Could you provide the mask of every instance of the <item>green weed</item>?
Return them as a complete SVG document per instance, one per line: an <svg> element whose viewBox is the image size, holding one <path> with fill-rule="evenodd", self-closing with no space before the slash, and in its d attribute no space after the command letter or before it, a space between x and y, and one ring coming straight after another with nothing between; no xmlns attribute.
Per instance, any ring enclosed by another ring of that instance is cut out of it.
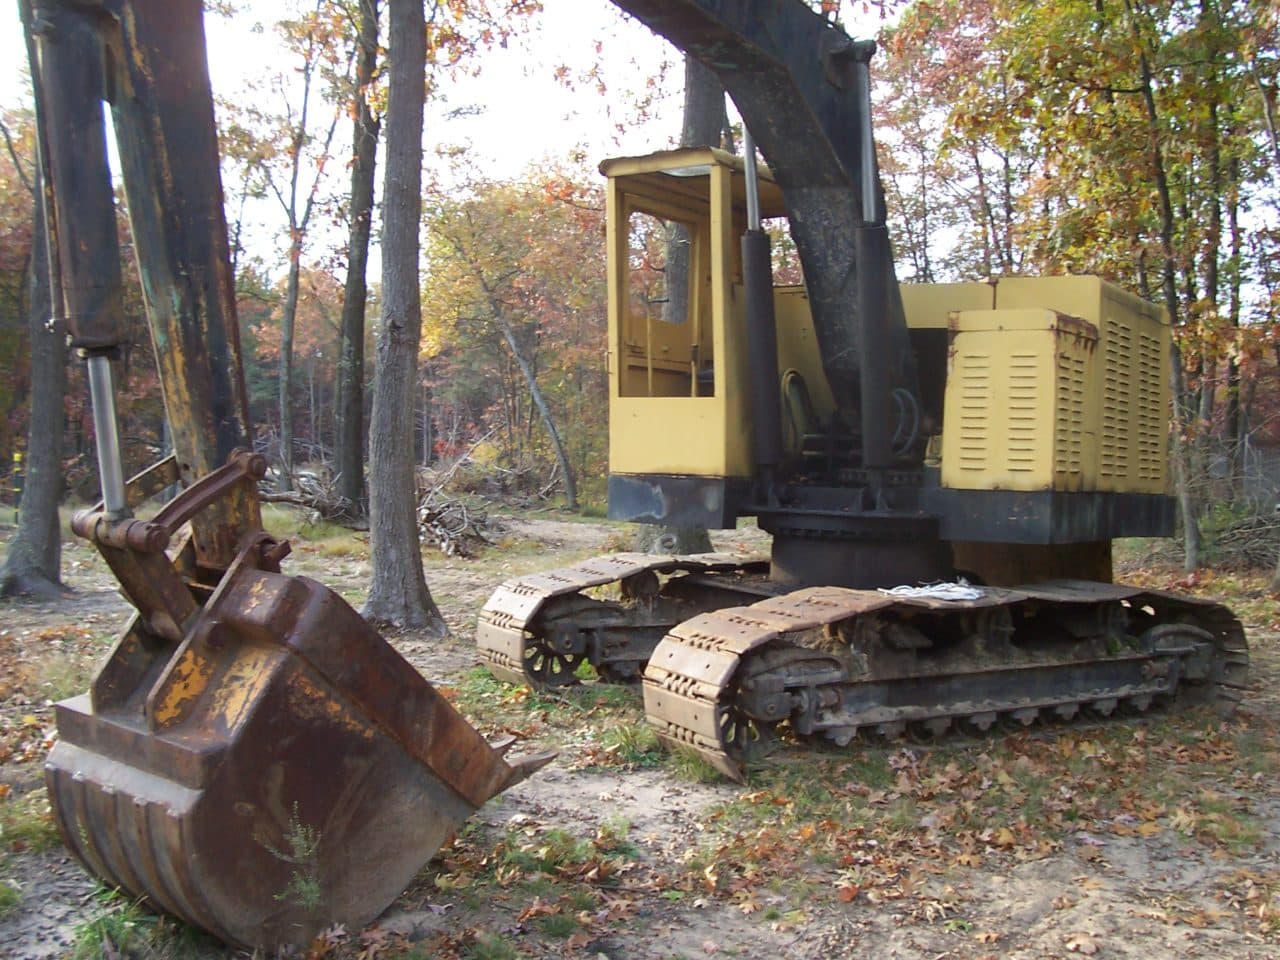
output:
<svg viewBox="0 0 1280 960"><path fill-rule="evenodd" d="M602 738L604 746L621 761L627 764L638 766L654 766L661 762L664 755L653 727L645 721L634 723L621 723L606 730Z"/></svg>
<svg viewBox="0 0 1280 960"><path fill-rule="evenodd" d="M489 934L480 936L475 943L463 955L466 960L516 960L521 955L516 948L504 939L495 935Z"/></svg>
<svg viewBox="0 0 1280 960"><path fill-rule="evenodd" d="M21 895L19 891L5 882L0 882L0 919L14 913L21 900Z"/></svg>
<svg viewBox="0 0 1280 960"><path fill-rule="evenodd" d="M281 892L275 895L276 901L292 903L307 911L314 911L321 905L323 893L318 874L318 859L320 834L318 830L301 821L296 801L289 822L289 828L284 839L289 851L281 851L267 844L267 849L280 860L295 866L289 882Z"/></svg>
<svg viewBox="0 0 1280 960"><path fill-rule="evenodd" d="M52 814L47 793L42 789L38 789L0 801L0 844L9 851L16 852L30 851L39 852L54 848L61 840Z"/></svg>

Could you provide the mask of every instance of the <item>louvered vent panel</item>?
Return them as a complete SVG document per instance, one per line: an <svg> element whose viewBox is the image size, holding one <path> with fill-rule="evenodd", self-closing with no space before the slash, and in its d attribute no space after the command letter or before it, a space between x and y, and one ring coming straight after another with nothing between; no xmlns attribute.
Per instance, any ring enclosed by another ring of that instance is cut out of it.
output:
<svg viewBox="0 0 1280 960"><path fill-rule="evenodd" d="M1111 322L1106 338L1105 365L1099 470L1101 477L1122 482L1129 474L1129 426L1133 356L1132 334L1126 325Z"/></svg>
<svg viewBox="0 0 1280 960"><path fill-rule="evenodd" d="M991 452L990 408L992 393L992 358L989 353L974 353L965 354L961 359L960 377L962 402L960 414L960 469L967 471L986 471L990 462Z"/></svg>
<svg viewBox="0 0 1280 960"><path fill-rule="evenodd" d="M1037 369L1037 355L1033 353L1010 353L1008 360L1009 365L1007 401L1008 411L1007 465L1010 472L1031 472L1035 469L1037 422L1040 384Z"/></svg>
<svg viewBox="0 0 1280 960"><path fill-rule="evenodd" d="M1137 479L1160 482L1163 478L1164 458L1165 413L1161 399L1164 374L1159 340L1144 333L1139 336L1137 387L1138 396L1136 421L1137 433Z"/></svg>
<svg viewBox="0 0 1280 960"><path fill-rule="evenodd" d="M1081 476L1084 445L1084 425L1086 389L1086 357L1078 353L1059 352L1056 359L1057 376L1056 383L1054 454L1055 471L1061 484L1073 485Z"/></svg>

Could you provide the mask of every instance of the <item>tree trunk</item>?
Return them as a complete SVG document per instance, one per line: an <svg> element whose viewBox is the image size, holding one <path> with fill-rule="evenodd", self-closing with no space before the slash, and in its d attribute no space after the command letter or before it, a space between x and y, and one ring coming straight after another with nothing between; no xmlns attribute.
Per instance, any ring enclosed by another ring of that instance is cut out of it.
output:
<svg viewBox="0 0 1280 960"><path fill-rule="evenodd" d="M491 301L491 308L507 343L525 379L531 400L547 430L564 479L563 483L567 509L574 511L578 509L575 475L546 401L538 385L531 365L521 351L513 329L502 314L501 304Z"/></svg>
<svg viewBox="0 0 1280 960"><path fill-rule="evenodd" d="M728 127L724 90L716 75L692 56L685 55L685 88L683 122L680 147L714 146L720 147ZM666 301L663 308L665 322L682 323L694 319L687 316L689 305L689 271L690 237L684 225L676 225L666 244Z"/></svg>
<svg viewBox="0 0 1280 960"><path fill-rule="evenodd" d="M349 217L348 265L343 305L338 383L339 402L336 464L338 493L348 502L352 520L364 517L363 399L365 310L367 299L367 261L374 196L374 180L379 123L370 109L368 94L376 65L378 38L379 0L361 0L356 73L354 139Z"/></svg>
<svg viewBox="0 0 1280 960"><path fill-rule="evenodd" d="M38 195L35 204L32 254L29 281L29 313L32 388L24 487L16 535L10 543L5 565L0 574L0 596L26 595L43 599L58 597L62 590L60 575L60 538L58 506L64 485L61 467L63 401L66 385L66 333L60 310L53 311L43 206ZM43 189L42 180L37 173L37 194Z"/></svg>
<svg viewBox="0 0 1280 960"><path fill-rule="evenodd" d="M363 615L370 620L423 629L436 637L449 632L425 582L417 527L413 419L417 361L422 325L418 268L420 247L422 139L425 92L425 28L423 7L419 0L389 0L389 92L383 202L382 257L382 313L377 344L370 438L370 526L372 557L372 582Z"/></svg>
<svg viewBox="0 0 1280 960"><path fill-rule="evenodd" d="M278 405L280 436L280 464L281 470L278 486L283 493L292 490L294 473L293 444L294 435L291 396L293 365L293 347L296 313L299 296L300 264L301 251L295 227L293 231L295 239L290 248L285 304L283 308L280 351L278 370Z"/></svg>
<svg viewBox="0 0 1280 960"><path fill-rule="evenodd" d="M1180 303L1177 290L1176 259L1174 242L1175 224L1172 199L1165 163L1154 92L1155 80L1146 51L1139 54L1141 91L1147 116L1150 158L1159 203L1160 223L1162 291L1171 326L1176 335L1181 319ZM1184 426L1187 420L1187 392L1180 350L1175 339L1170 352L1173 401L1172 408L1172 458L1174 463L1176 491L1184 528L1184 569L1189 572L1199 568L1200 545L1199 512L1192 489L1194 478L1190 476L1189 452L1184 441ZM1126 2L1136 42L1144 43L1138 32L1137 18L1131 3Z"/></svg>
<svg viewBox="0 0 1280 960"><path fill-rule="evenodd" d="M1242 269L1243 243L1240 220L1240 171L1238 159L1233 158L1228 165L1229 186L1227 203L1228 225L1230 237L1230 255L1227 282L1229 290L1228 322L1233 329L1239 331L1242 307ZM1240 367L1233 354L1228 361L1227 387L1228 407L1227 426L1232 484L1243 486L1242 470L1244 406L1242 402Z"/></svg>

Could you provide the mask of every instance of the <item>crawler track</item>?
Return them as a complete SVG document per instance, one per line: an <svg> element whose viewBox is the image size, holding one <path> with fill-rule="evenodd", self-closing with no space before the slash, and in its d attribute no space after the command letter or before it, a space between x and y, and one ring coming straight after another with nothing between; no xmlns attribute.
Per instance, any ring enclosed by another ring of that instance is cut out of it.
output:
<svg viewBox="0 0 1280 960"><path fill-rule="evenodd" d="M1122 706L1143 711L1155 700L1184 695L1216 703L1225 713L1235 708L1247 679L1248 651L1241 625L1224 606L1165 593L1082 581L1059 580L1018 589L986 589L978 600L903 599L878 592L829 587L809 588L742 606L705 612L673 628L655 651L643 676L646 713L665 743L692 748L729 777L740 780L754 749L783 721L801 736L820 737L843 745L864 728L892 737L908 730L931 737L958 723L984 730L1000 719L1029 725L1042 715L1069 719L1082 709L1106 715Z"/></svg>
<svg viewBox="0 0 1280 960"><path fill-rule="evenodd" d="M477 629L478 653L496 677L505 681L545 688L576 682L575 671L585 660L606 679L618 681L636 680L664 635L679 622L706 610L747 602L772 592L763 586L768 562L737 554L704 554L681 556L658 556L636 553L623 553L592 558L577 565L513 579L500 586L482 609ZM620 590L617 599L597 599L586 594L586 590L617 583Z"/></svg>

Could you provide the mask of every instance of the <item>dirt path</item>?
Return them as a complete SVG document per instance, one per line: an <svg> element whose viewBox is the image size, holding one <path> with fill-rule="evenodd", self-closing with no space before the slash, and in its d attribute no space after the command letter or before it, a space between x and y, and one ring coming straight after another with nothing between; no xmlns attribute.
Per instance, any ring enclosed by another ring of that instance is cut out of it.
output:
<svg viewBox="0 0 1280 960"><path fill-rule="evenodd" d="M719 956L809 958L868 956L891 958L1197 957L1274 958L1280 950L1280 795L1274 636L1253 630L1256 668L1243 722L1222 728L1200 717L1185 737L1173 717L1144 718L1096 732L1088 728L926 748L869 744L845 754L790 754L745 787L702 780L642 744L624 761L617 733L641 726L634 695L543 701L483 679L468 639L476 614L495 584L515 573L548 567L617 546L616 527L549 518L509 520L503 548L476 562L431 560L428 579L457 637L441 644L410 634L391 638L398 649L492 734L518 727L531 750L554 745L560 760L485 806L370 932L338 931L316 956L561 957L657 960ZM16 811L40 799L40 760L52 734L49 701L80 688L127 611L99 564L79 544L68 545L69 581L76 594L58 605L0 605L0 804L9 809L0 877L18 899L0 919L0 957L66 957L105 910L94 885L62 851L15 837ZM299 545L299 562L330 570L348 596L361 589L362 560L334 562ZM233 953L199 941L153 949L152 956L229 956ZM758 530L717 536L717 549L764 549Z"/></svg>

